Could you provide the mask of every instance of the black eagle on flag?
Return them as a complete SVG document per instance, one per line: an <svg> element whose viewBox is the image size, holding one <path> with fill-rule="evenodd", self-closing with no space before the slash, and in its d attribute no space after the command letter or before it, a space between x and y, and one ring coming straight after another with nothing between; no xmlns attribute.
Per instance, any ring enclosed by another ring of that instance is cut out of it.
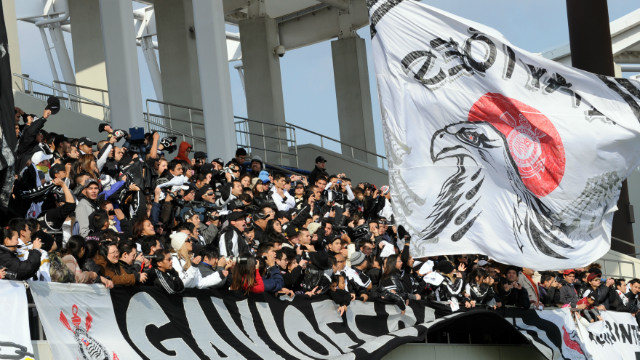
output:
<svg viewBox="0 0 640 360"><path fill-rule="evenodd" d="M574 203L562 212L555 213L539 199L555 188L562 178L562 166L554 166L554 160L563 155L561 141L550 122L539 120L546 117L538 113L538 119L534 119L535 112L513 99L507 98L499 94L485 94L470 111L469 121L448 125L434 134L431 140L431 156L434 164L444 160L453 158L457 160L457 171L446 180L442 186L432 211L427 217L428 225L422 232L421 240L435 243L445 228L451 233L450 241L459 241L465 236L493 198L482 194L510 193L509 209L513 212L512 230L520 251L528 243L542 254L559 259L567 259L559 253L573 249L570 239L577 237L573 233L582 226L584 214L591 225L599 223L605 215L603 204L618 191L620 186L601 181L592 183ZM524 107L530 120L518 110ZM554 154L544 150L545 144L547 148L556 150ZM619 177L606 178L619 183ZM580 237L589 235L581 232ZM597 187L602 191L594 191Z"/></svg>

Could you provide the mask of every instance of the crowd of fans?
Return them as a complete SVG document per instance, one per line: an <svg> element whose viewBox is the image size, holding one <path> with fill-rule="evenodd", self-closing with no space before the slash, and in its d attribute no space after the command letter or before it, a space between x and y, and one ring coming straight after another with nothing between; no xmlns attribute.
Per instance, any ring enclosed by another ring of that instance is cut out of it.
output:
<svg viewBox="0 0 640 360"><path fill-rule="evenodd" d="M446 305L453 309L480 307L491 309L507 306L538 309L568 305L586 322L598 321L601 311L613 310L638 313L640 280L604 279L597 264L587 268L538 273L532 269L498 264L483 256L465 255L413 258L409 254L410 237L394 219L388 186L377 187L369 183L353 184L346 173L328 174L324 157L318 156L308 177L280 169L268 171L258 155L248 159L246 150L238 148L233 159L209 159L205 153L194 152L186 141L177 146L175 138L160 138L158 133L141 134L114 129L103 123L99 129L106 137L96 143L85 137L74 139L43 130L53 110L47 108L41 118L16 109L17 163L11 206L13 217L5 224L0 252L0 278L75 283L98 283L110 288L117 286L155 286L172 295L186 288L213 289L251 293L268 293L278 297L331 296L342 315L352 301L377 301L394 304L404 311L409 300Z"/></svg>

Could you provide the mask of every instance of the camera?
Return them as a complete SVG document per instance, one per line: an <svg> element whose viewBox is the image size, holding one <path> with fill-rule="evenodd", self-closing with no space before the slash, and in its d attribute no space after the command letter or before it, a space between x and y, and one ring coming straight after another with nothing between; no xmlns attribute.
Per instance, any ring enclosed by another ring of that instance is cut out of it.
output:
<svg viewBox="0 0 640 360"><path fill-rule="evenodd" d="M234 262L237 264L246 264L250 258L249 257L231 256L230 256L225 257L225 258L227 262Z"/></svg>
<svg viewBox="0 0 640 360"><path fill-rule="evenodd" d="M176 150L177 146L176 144L177 138L176 136L169 136L162 138L160 141L160 145L162 145L164 149L162 150L166 150L169 154Z"/></svg>
<svg viewBox="0 0 640 360"><path fill-rule="evenodd" d="M296 257L295 258L297 263L299 263L303 260L305 260L310 261L310 257L308 252L307 251L303 251L301 255L296 255Z"/></svg>
<svg viewBox="0 0 640 360"><path fill-rule="evenodd" d="M118 141L122 139L122 138L126 138L130 136L129 135L126 131L120 129L116 129L112 134L112 136L116 137L116 138Z"/></svg>
<svg viewBox="0 0 640 360"><path fill-rule="evenodd" d="M283 57L285 54L286 50L284 46L283 45L279 45L275 47L273 51L274 51L274 55L278 55L279 57Z"/></svg>
<svg viewBox="0 0 640 360"><path fill-rule="evenodd" d="M12 271L6 270L5 268L6 272L5 279L10 280L16 280L17 278L17 273Z"/></svg>

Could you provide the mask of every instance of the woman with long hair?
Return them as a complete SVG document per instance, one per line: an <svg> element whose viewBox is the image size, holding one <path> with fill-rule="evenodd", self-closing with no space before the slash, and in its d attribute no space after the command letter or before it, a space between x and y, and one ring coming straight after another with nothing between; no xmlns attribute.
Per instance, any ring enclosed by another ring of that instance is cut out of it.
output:
<svg viewBox="0 0 640 360"><path fill-rule="evenodd" d="M72 235L68 241L65 248L61 250L62 260L64 264L68 267L75 276L75 283L94 283L98 277L98 273L91 271L83 271L79 264L83 262L84 256L86 251L85 246L86 241L81 235Z"/></svg>
<svg viewBox="0 0 640 360"><path fill-rule="evenodd" d="M79 160L80 172L84 171L97 181L99 180L98 174L99 172L97 167L97 163L95 157L91 154L81 154Z"/></svg>
<svg viewBox="0 0 640 360"><path fill-rule="evenodd" d="M192 254L193 248L191 238L184 232L176 232L170 235L172 251L172 266L177 272L184 285L185 288L197 288L201 289L219 285L221 280L219 271L203 277L198 269L192 261Z"/></svg>
<svg viewBox="0 0 640 360"><path fill-rule="evenodd" d="M407 300L421 300L421 296L418 294L413 294L411 288L404 284L401 278L401 273L403 262L401 258L398 255L394 254L389 256L384 260L382 274L379 287L382 293L381 298L384 300L394 303L399 306L401 310L405 310Z"/></svg>
<svg viewBox="0 0 640 360"><path fill-rule="evenodd" d="M485 305L494 309L496 308L497 304L495 298L495 293L492 286L494 282L493 278L489 276L488 271L480 267L477 267L472 270L468 276L467 283L465 287L465 293L469 295L468 301L471 308L477 305Z"/></svg>
<svg viewBox="0 0 640 360"><path fill-rule="evenodd" d="M269 199L266 190L268 187L264 185L263 180L258 178L254 178L255 182L252 189L253 198L253 202L256 206L261 207L269 201Z"/></svg>
<svg viewBox="0 0 640 360"><path fill-rule="evenodd" d="M259 272L259 266L255 258L250 253L243 253L240 257L248 258L246 262L240 262L235 265L232 270L232 276L230 290L242 291L246 296L250 293L264 293L264 284L261 276Z"/></svg>
<svg viewBox="0 0 640 360"><path fill-rule="evenodd" d="M134 275L126 272L119 263L119 256L120 254L116 243L108 241L101 244L100 248L97 255L94 258L95 263L101 268L100 275L111 279L113 285L131 286L136 285L136 280Z"/></svg>
<svg viewBox="0 0 640 360"><path fill-rule="evenodd" d="M133 229L133 240L136 240L146 236L155 236L156 234L155 230L153 225L149 219L145 219L139 221L134 224Z"/></svg>

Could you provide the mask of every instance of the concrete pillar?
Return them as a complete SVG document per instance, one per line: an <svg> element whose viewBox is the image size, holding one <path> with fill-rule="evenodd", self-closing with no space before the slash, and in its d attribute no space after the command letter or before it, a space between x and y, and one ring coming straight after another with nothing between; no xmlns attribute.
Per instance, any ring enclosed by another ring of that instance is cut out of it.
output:
<svg viewBox="0 0 640 360"><path fill-rule="evenodd" d="M335 85L338 110L340 137L341 141L355 147L375 153L376 150L370 90L365 43L364 39L357 37L346 37L331 42ZM376 165L376 157L361 151L353 150L353 156L357 159ZM343 155L352 156L352 147L342 145Z"/></svg>
<svg viewBox="0 0 640 360"><path fill-rule="evenodd" d="M285 123L284 105L279 56L274 54L274 50L279 44L277 24L275 20L266 16L255 17L239 22L241 48L243 60L245 93L246 94L248 118L267 123L265 125L250 123L250 131L255 134L262 134L263 130L268 139L261 136L250 136L252 155L259 155L267 162L288 165L288 157L278 152L288 152L286 141L278 141L277 138L286 139L286 130L282 127Z"/></svg>
<svg viewBox="0 0 640 360"><path fill-rule="evenodd" d="M100 15L100 6L98 0L68 0L72 35L72 44L76 84L88 88L77 88L77 92L80 96L108 105L109 101L104 48ZM104 120L106 115L104 109L98 106L87 104L81 104L81 113Z"/></svg>
<svg viewBox="0 0 640 360"><path fill-rule="evenodd" d="M15 2L15 0L2 0L3 11L4 15L4 20L6 28L8 41L8 49L10 57L10 62L11 72L14 73L21 74L20 50L19 46L17 24ZM22 81L20 78L12 76L12 87L14 90L18 90L22 89Z"/></svg>
<svg viewBox="0 0 640 360"><path fill-rule="evenodd" d="M134 27L132 2L125 1L99 0L103 42L106 61L106 69L111 109L111 120L114 128L121 128L126 130L131 127L144 127L145 123L143 117L141 88Z"/></svg>
<svg viewBox="0 0 640 360"><path fill-rule="evenodd" d="M202 100L198 64L198 55L196 47L196 35L194 23L194 6L191 0L176 1L172 0L159 0L154 3L154 7L158 45L158 51L161 74L163 101L195 108L202 109ZM172 128L181 132L191 133L192 125L195 136L202 137L205 131L202 111L190 111L175 107L165 107L164 115L181 120L192 120L193 125L177 121L172 121ZM195 150L202 151L206 150L205 142L194 141L193 145ZM207 33L204 37L210 37Z"/></svg>
<svg viewBox="0 0 640 360"><path fill-rule="evenodd" d="M227 52L224 13L222 1L209 1L195 0L193 4L193 8L198 64L200 76L201 97L203 101L203 108L205 128L204 134L207 139L206 148L209 159L216 157L222 157L226 160L230 160L235 154L236 144L235 127L233 121L233 109Z"/></svg>

